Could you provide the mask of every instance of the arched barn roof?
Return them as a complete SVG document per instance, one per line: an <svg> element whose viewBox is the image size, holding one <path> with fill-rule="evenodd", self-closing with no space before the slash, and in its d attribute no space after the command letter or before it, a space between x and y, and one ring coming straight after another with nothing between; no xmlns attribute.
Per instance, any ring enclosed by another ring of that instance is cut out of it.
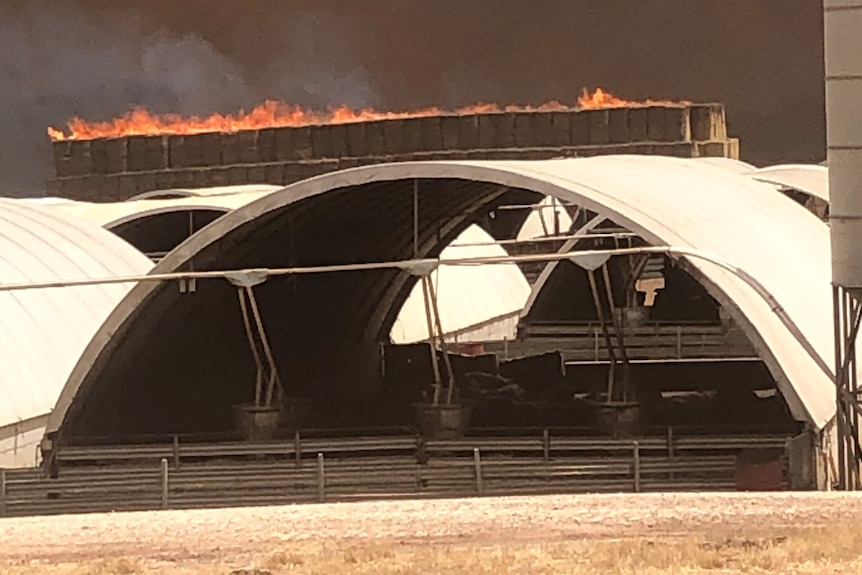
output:
<svg viewBox="0 0 862 575"><path fill-rule="evenodd" d="M54 405L73 368L93 336L109 314L130 289L131 285L111 285L0 292L0 428L15 422L47 415ZM58 211L14 200L0 199L0 284L138 275L148 272L152 266L151 262L131 246L111 233Z"/></svg>
<svg viewBox="0 0 862 575"><path fill-rule="evenodd" d="M749 176L757 180L787 189L797 190L824 201L829 202L829 188L828 167L821 165L787 164L768 167L752 171Z"/></svg>
<svg viewBox="0 0 862 575"><path fill-rule="evenodd" d="M731 158L717 157L703 157L693 159L697 162L713 165L728 170L737 174L746 174L756 170L755 166L746 162Z"/></svg>
<svg viewBox="0 0 862 575"><path fill-rule="evenodd" d="M215 211L225 213L252 202L264 195L280 188L273 186L271 190L263 190L228 193L192 195L167 199L145 199L106 203L85 202L51 198L49 202L42 198L40 203L51 209L62 210L89 221L101 227L111 229L124 224L165 213L195 211Z"/></svg>
<svg viewBox="0 0 862 575"><path fill-rule="evenodd" d="M447 334L460 331L504 315L517 312L522 309L530 293L530 285L518 266L512 263L497 265L475 266L442 266L432 273L443 332ZM393 343L412 343L429 339L424 299L421 284L416 283L399 313L390 333ZM504 257L508 254L489 234L476 225L471 225L441 252L441 259L457 259L487 257Z"/></svg>
<svg viewBox="0 0 862 575"><path fill-rule="evenodd" d="M219 219L175 249L156 267L160 271L297 266L410 259L417 245L419 257L433 257L478 218L504 202L509 191L550 195L606 216L653 244L696 248L711 253L747 271L768 289L829 365L833 360L828 228L798 204L765 184L691 160L642 156L607 156L528 162L411 162L363 167L311 178L266 196ZM196 294L179 294L175 284L140 283L114 312L81 358L52 414L47 431L67 435L149 430L147 425L197 425L207 418L230 417L230 410L216 402L246 401L252 364L233 353L244 344L234 290L225 280L199 282ZM271 278L259 287L262 311L279 317L268 324L272 346L289 364L289 385L307 394L357 393L365 373L376 373L377 343L391 328L395 315L415 282L405 270L392 270ZM770 368L795 417L821 428L834 416L834 385L761 297L739 277L709 262L693 259L688 263L707 288L746 332ZM421 216L418 229L412 229L416 189Z"/></svg>
<svg viewBox="0 0 862 575"><path fill-rule="evenodd" d="M274 191L281 188L281 186L266 184L244 184L240 185L219 186L200 188L175 188L150 191L131 197L128 201L134 201L146 199L166 199L186 197L208 197L222 195L229 195L249 193L262 193Z"/></svg>

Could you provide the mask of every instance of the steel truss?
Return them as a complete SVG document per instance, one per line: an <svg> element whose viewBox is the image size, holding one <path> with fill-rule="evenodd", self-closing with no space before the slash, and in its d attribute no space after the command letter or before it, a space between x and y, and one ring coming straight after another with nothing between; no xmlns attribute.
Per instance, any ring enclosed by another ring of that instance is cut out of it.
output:
<svg viewBox="0 0 862 575"><path fill-rule="evenodd" d="M862 447L860 447L860 423L862 423L862 388L858 379L856 349L856 344L862 319L862 289L850 289L833 286L833 308L835 332L836 376L836 421L837 443L837 489L851 491L862 490L862 477L860 477L860 463L862 463Z"/></svg>

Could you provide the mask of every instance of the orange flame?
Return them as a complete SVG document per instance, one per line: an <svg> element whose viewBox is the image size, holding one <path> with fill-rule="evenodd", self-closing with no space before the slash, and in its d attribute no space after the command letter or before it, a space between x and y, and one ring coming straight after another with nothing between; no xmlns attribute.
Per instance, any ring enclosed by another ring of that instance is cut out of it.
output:
<svg viewBox="0 0 862 575"><path fill-rule="evenodd" d="M175 114L154 114L143 108L136 107L121 117L106 122L90 122L78 117L71 118L65 130L49 127L47 131L50 138L55 141L112 138L136 135L180 135L210 132L231 133L246 130L280 127L292 127L324 124L424 117L455 113L462 115L485 113L524 111L559 111L575 109L594 109L659 105L684 105L689 103L664 100L630 101L619 98L600 88L591 93L585 88L574 107L558 101L552 101L536 106L499 105L488 103L480 103L460 108L453 112L434 107L409 111L385 112L372 109L353 110L345 106L336 107L323 112L313 111L279 101L268 100L248 112L241 111L237 114L214 114L204 119L196 116L186 117Z"/></svg>

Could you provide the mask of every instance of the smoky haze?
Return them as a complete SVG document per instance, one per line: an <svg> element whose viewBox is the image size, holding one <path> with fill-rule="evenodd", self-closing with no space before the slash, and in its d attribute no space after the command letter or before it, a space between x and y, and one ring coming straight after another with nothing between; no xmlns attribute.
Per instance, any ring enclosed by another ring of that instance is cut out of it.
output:
<svg viewBox="0 0 862 575"><path fill-rule="evenodd" d="M0 0L0 195L41 195L52 172L47 126L61 127L73 115L97 121L112 118L139 104L155 111L200 114L231 112L272 97L316 109L336 105L398 109L431 106L454 107L481 102L535 104L554 99L573 102L583 86L603 87L631 100L650 97L726 102L732 134L741 138L743 158L756 164L821 161L825 155L821 0L541 0L433 0L310 0L182 0Z"/></svg>

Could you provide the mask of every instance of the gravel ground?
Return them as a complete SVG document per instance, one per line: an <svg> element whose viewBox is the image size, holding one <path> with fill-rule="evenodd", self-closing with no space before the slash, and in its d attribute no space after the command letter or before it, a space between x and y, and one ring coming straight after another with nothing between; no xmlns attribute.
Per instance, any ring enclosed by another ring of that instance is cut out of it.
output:
<svg viewBox="0 0 862 575"><path fill-rule="evenodd" d="M410 545L422 542L494 544L502 542L550 542L589 538L614 538L642 535L673 535L715 531L770 530L792 527L815 527L862 518L862 495L829 493L779 494L733 494L588 495L351 503L258 508L106 514L0 520L0 564L85 561L96 557L133 557L156 561L224 561L292 543L315 542L397 543Z"/></svg>

